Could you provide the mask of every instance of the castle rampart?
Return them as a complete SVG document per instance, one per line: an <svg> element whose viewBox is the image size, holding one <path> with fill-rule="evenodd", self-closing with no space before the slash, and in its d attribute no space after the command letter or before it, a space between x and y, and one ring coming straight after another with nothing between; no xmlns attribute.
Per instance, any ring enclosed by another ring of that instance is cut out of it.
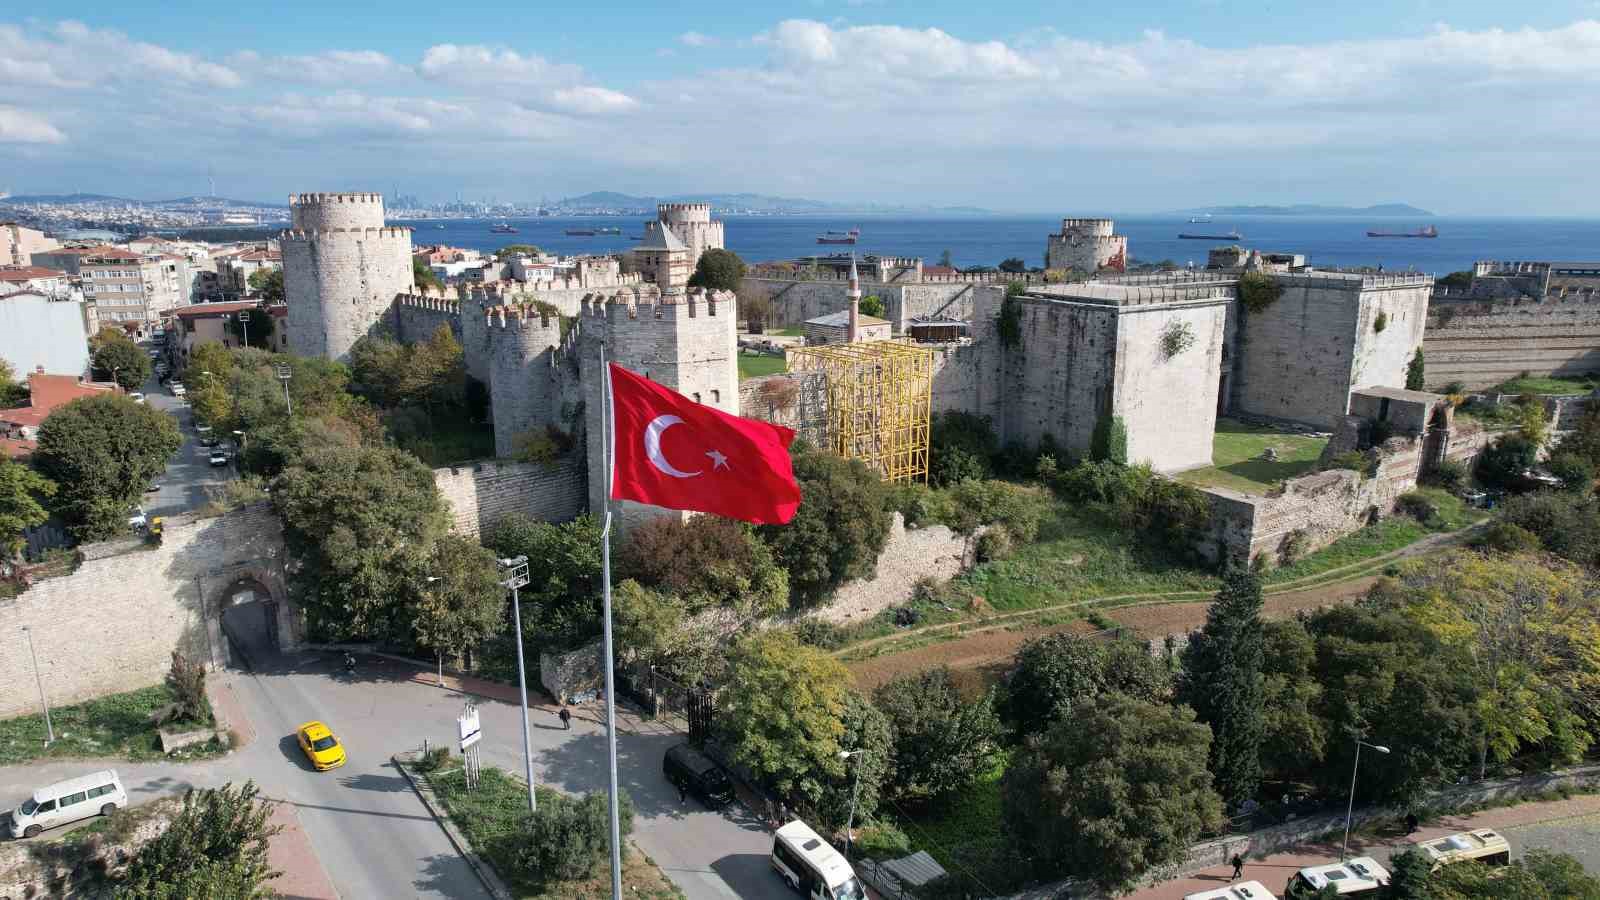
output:
<svg viewBox="0 0 1600 900"><path fill-rule="evenodd" d="M691 273L706 250L724 248L724 223L711 219L711 205L704 203L664 203L658 205L658 220L671 230L688 249L688 268Z"/></svg>
<svg viewBox="0 0 1600 900"><path fill-rule="evenodd" d="M1104 269L1125 271L1127 259L1127 236L1114 234L1114 221L1110 219L1088 218L1067 218L1062 220L1061 232L1048 236L1045 256L1046 268L1072 270L1093 274Z"/></svg>
<svg viewBox="0 0 1600 900"><path fill-rule="evenodd" d="M297 355L347 361L350 347L388 317L395 297L413 292L410 228L385 227L381 194L295 194L290 197L292 227L280 234L287 313L286 325L289 350Z"/></svg>
<svg viewBox="0 0 1600 900"><path fill-rule="evenodd" d="M490 350L489 385L497 456L508 457L516 454L530 431L552 425L561 426L561 393L556 351L561 343L559 318L549 316L530 307L496 306L485 310L485 326Z"/></svg>

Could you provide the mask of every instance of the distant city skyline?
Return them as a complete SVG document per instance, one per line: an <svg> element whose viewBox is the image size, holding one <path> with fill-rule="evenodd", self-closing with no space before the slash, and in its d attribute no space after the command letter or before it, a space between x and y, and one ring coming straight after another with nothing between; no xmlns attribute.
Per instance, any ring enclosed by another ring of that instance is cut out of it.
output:
<svg viewBox="0 0 1600 900"><path fill-rule="evenodd" d="M1594 2L1558 2L1515 12L1480 0L1456 4L1358 2L1308 15L1303 9L1256 10L1244 2L1133 4L1076 15L1042 5L816 1L779 11L716 2L685 11L650 5L538 10L498 5L451 8L395 2L380 16L292 1L199 20L183 11L89 2L71 7L75 19L0 19L0 190L21 194L86 192L147 199L209 194L274 203L299 190L366 190L425 199L528 201L605 190L637 195L740 192L865 204L983 207L1004 213L1157 212L1218 204L1414 204L1447 215L1592 215L1600 189L1589 176L1600 97L1600 15Z"/></svg>

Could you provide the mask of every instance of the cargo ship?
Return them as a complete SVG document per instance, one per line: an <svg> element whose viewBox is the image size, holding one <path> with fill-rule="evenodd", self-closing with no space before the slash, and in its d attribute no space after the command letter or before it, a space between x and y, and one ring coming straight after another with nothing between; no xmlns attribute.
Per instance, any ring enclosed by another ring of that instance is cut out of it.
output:
<svg viewBox="0 0 1600 900"><path fill-rule="evenodd" d="M1179 233L1178 238L1192 240L1204 240L1241 241L1245 238L1236 230L1232 230L1225 234L1183 233Z"/></svg>
<svg viewBox="0 0 1600 900"><path fill-rule="evenodd" d="M845 232L828 231L817 236L816 240L817 244L840 245L852 245L856 244L860 235L860 229L857 227Z"/></svg>
<svg viewBox="0 0 1600 900"><path fill-rule="evenodd" d="M1404 232L1395 232L1370 230L1365 233L1370 238L1438 238L1438 229L1432 225L1428 225L1414 231Z"/></svg>
<svg viewBox="0 0 1600 900"><path fill-rule="evenodd" d="M593 229L567 229L564 233L568 236L595 236L598 232Z"/></svg>
<svg viewBox="0 0 1600 900"><path fill-rule="evenodd" d="M519 233L517 228L505 222L501 222L494 225L489 229L490 233L499 234L514 234Z"/></svg>

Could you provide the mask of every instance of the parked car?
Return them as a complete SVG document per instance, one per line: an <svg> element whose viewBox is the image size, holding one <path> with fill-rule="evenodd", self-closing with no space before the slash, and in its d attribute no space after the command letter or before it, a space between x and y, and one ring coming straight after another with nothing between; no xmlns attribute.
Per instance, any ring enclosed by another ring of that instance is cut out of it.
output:
<svg viewBox="0 0 1600 900"><path fill-rule="evenodd" d="M145 394L138 392L130 392L128 397L138 404L144 404L146 401Z"/></svg>
<svg viewBox="0 0 1600 900"><path fill-rule="evenodd" d="M129 527L136 529L142 529L148 526L148 520L146 514L139 505L132 505L129 510L128 523Z"/></svg>
<svg viewBox="0 0 1600 900"><path fill-rule="evenodd" d="M173 396L180 398L184 398L186 395L186 387L180 382L172 382L169 387L170 390Z"/></svg>
<svg viewBox="0 0 1600 900"><path fill-rule="evenodd" d="M209 464L214 467L220 467L228 465L230 461L229 453L225 449L216 448L211 450L208 457Z"/></svg>
<svg viewBox="0 0 1600 900"><path fill-rule="evenodd" d="M715 762L686 743L670 747L664 757L663 772L668 781L685 793L691 793L700 798L710 808L720 808L730 803L734 795L731 781Z"/></svg>
<svg viewBox="0 0 1600 900"><path fill-rule="evenodd" d="M44 830L98 815L109 815L119 808L127 807L127 794L115 770L103 770L87 775L62 781L39 788L16 809L6 814L9 819L9 833L13 838L34 837Z"/></svg>

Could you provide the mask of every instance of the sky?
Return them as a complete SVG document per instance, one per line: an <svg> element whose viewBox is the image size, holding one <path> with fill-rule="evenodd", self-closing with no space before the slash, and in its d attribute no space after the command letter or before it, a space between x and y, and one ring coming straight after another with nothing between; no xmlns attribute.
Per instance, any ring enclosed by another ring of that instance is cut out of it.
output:
<svg viewBox="0 0 1600 900"><path fill-rule="evenodd" d="M605 190L654 195L741 191L833 201L986 208L1009 213L1155 212L1214 204L1405 202L1452 215L1594 215L1600 179L1593 177L1600 133L1600 0L1291 3L1188 0L1124 3L820 0L795 3L425 3L404 0L362 5L294 0L238 5L82 1L0 9L0 192L94 192L152 200L207 193L279 203L295 191L397 191L427 199L527 201Z"/></svg>

